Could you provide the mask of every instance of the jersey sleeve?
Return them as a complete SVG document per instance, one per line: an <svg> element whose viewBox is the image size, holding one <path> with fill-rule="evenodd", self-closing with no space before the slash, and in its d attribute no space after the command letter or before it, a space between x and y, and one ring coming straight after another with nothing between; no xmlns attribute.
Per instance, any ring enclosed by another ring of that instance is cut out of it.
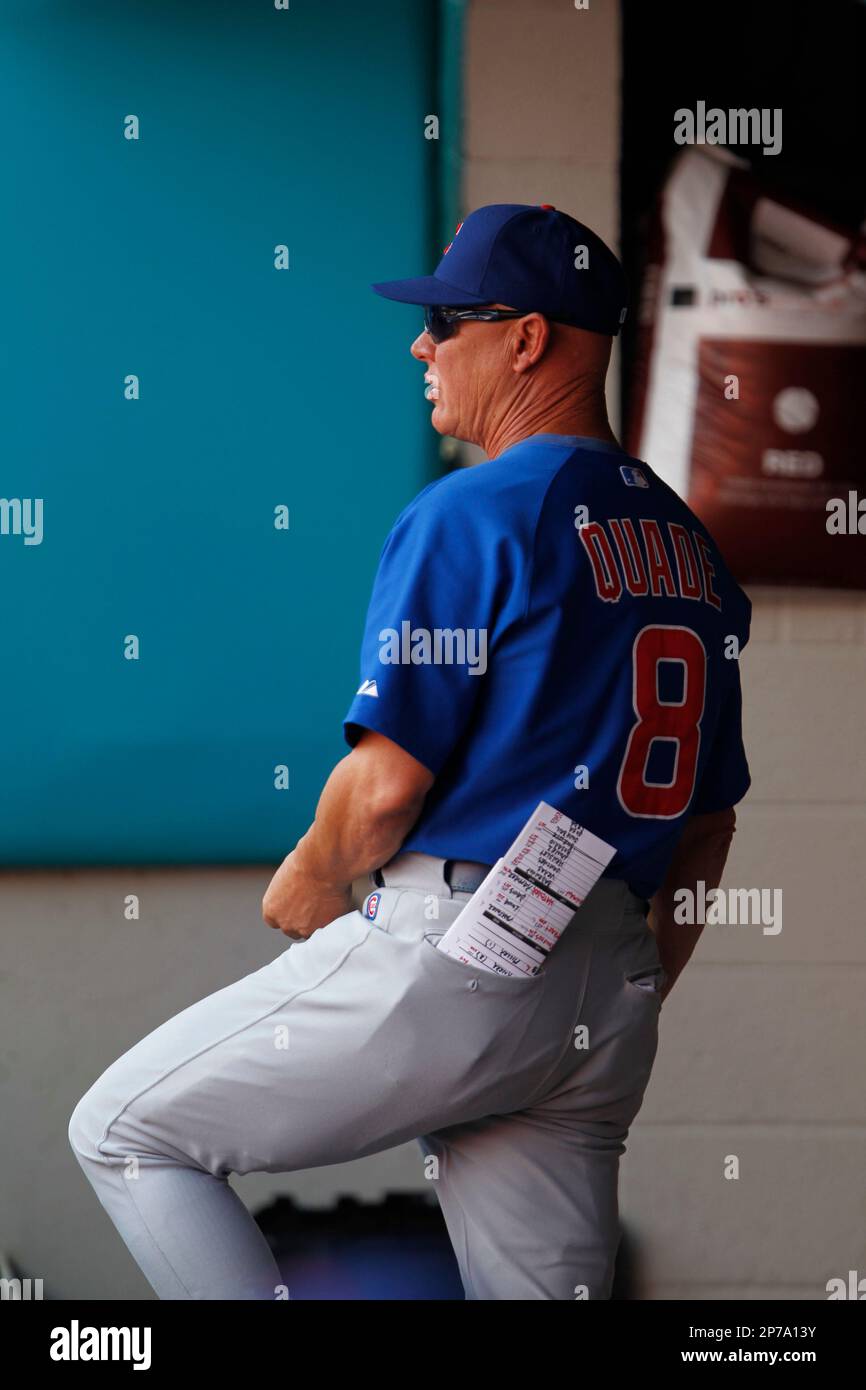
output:
<svg viewBox="0 0 866 1390"><path fill-rule="evenodd" d="M722 709L711 750L697 792L690 809L690 814L703 814L724 810L740 801L749 789L751 778L742 737L742 695L739 669L735 668L735 678Z"/></svg>
<svg viewBox="0 0 866 1390"><path fill-rule="evenodd" d="M478 520L464 507L455 512L426 490L398 518L382 549L367 612L361 648L360 685L343 720L344 739L353 748L363 727L378 731L401 746L437 776L468 724L486 679L488 652L495 633L502 587L509 569L489 536L483 539Z"/></svg>

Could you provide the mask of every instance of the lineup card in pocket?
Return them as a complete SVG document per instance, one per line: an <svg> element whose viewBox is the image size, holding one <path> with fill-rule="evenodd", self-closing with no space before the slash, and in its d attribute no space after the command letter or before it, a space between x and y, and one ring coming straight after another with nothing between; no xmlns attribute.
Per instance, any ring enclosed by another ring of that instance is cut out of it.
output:
<svg viewBox="0 0 866 1390"><path fill-rule="evenodd" d="M502 858L495 865L436 946L461 961L509 976L535 975L617 850L547 803L542 801Z"/></svg>

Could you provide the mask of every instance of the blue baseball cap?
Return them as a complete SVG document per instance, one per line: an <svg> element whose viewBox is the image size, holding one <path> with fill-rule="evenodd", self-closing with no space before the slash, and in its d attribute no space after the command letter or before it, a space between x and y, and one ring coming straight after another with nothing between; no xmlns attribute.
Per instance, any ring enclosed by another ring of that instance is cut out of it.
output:
<svg viewBox="0 0 866 1390"><path fill-rule="evenodd" d="M616 336L626 316L627 297L625 277L619 261L603 241L586 226L551 205L493 204L478 208L460 222L433 275L375 283L370 288L386 298L412 304L456 307L500 303L526 312L537 311L551 319L602 334Z"/></svg>

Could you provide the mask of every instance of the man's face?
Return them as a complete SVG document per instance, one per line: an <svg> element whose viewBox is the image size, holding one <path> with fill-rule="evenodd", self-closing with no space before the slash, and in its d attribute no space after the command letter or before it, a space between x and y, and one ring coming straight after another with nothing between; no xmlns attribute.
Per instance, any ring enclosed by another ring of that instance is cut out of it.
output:
<svg viewBox="0 0 866 1390"><path fill-rule="evenodd" d="M487 322L470 320L458 322L454 333L442 343L435 344L425 328L410 347L412 355L426 364L425 395L432 405L431 424L441 434L476 443L482 438L481 427L493 414L498 394L502 393L509 376L505 349L506 336L517 320ZM499 303L490 307L505 308L510 307Z"/></svg>

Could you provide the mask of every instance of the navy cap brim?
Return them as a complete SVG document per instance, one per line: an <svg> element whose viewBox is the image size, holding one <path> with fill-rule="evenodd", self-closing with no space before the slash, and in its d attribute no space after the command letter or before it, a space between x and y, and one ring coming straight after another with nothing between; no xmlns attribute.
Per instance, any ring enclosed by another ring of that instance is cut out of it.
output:
<svg viewBox="0 0 866 1390"><path fill-rule="evenodd" d="M463 306L487 304L490 300L450 285L433 275L375 283L370 286L377 294L395 301L419 305L436 305Z"/></svg>

